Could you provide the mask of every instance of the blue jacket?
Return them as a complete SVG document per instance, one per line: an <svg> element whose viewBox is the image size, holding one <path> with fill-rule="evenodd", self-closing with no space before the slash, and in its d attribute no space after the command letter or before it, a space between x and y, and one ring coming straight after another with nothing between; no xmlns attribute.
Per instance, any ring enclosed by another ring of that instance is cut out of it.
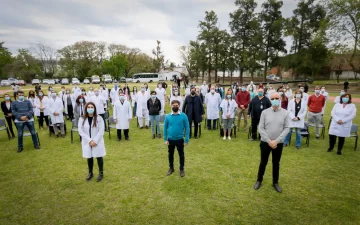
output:
<svg viewBox="0 0 360 225"><path fill-rule="evenodd" d="M185 132L185 143L187 144L189 140L190 132L190 128L187 116L183 113L181 112L178 114L172 114L174 113L169 114L165 117L164 128L164 133L163 131L164 137L164 141L173 140L180 140L184 138L184 130Z"/></svg>

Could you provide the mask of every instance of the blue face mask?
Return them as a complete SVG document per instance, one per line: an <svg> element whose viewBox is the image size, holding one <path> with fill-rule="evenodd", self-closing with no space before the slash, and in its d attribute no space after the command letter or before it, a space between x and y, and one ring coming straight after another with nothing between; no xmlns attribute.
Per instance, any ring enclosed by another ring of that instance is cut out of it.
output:
<svg viewBox="0 0 360 225"><path fill-rule="evenodd" d="M52 93L51 95L52 97L56 97L56 93Z"/></svg>
<svg viewBox="0 0 360 225"><path fill-rule="evenodd" d="M174 95L177 96L178 94L178 92L174 92Z"/></svg>
<svg viewBox="0 0 360 225"><path fill-rule="evenodd" d="M88 115L89 114L93 114L94 112L94 108L87 108Z"/></svg>
<svg viewBox="0 0 360 225"><path fill-rule="evenodd" d="M343 103L348 103L349 102L349 98L345 97L343 97L342 100Z"/></svg>
<svg viewBox="0 0 360 225"><path fill-rule="evenodd" d="M340 96L344 95L346 93L344 92L340 92Z"/></svg>
<svg viewBox="0 0 360 225"><path fill-rule="evenodd" d="M22 101L24 100L24 96L19 96L19 100Z"/></svg>
<svg viewBox="0 0 360 225"><path fill-rule="evenodd" d="M118 85L114 85L115 89L119 88L118 87Z"/></svg>
<svg viewBox="0 0 360 225"><path fill-rule="evenodd" d="M83 103L83 99L79 99L79 102L82 103Z"/></svg>
<svg viewBox="0 0 360 225"><path fill-rule="evenodd" d="M124 101L125 99L125 97L123 96L119 96L120 101Z"/></svg>
<svg viewBox="0 0 360 225"><path fill-rule="evenodd" d="M272 105L276 107L278 107L280 103L280 101L275 99L273 100L271 100Z"/></svg>
<svg viewBox="0 0 360 225"><path fill-rule="evenodd" d="M229 98L233 97L231 95L227 95L227 98L231 99Z"/></svg>
<svg viewBox="0 0 360 225"><path fill-rule="evenodd" d="M10 100L10 97L5 97L5 100L8 101Z"/></svg>
<svg viewBox="0 0 360 225"><path fill-rule="evenodd" d="M243 87L243 88L240 89L242 90L243 92L247 89Z"/></svg>
<svg viewBox="0 0 360 225"><path fill-rule="evenodd" d="M263 96L263 92L258 92L258 96L261 97Z"/></svg>
<svg viewBox="0 0 360 225"><path fill-rule="evenodd" d="M39 93L39 96L42 97L43 95L43 93Z"/></svg>
<svg viewBox="0 0 360 225"><path fill-rule="evenodd" d="M152 95L151 97L152 99L156 99L156 95Z"/></svg>
<svg viewBox="0 0 360 225"><path fill-rule="evenodd" d="M297 94L295 95L297 99L298 97L300 99L301 98L301 94Z"/></svg>
<svg viewBox="0 0 360 225"><path fill-rule="evenodd" d="M280 96L284 95L283 94L283 92L279 92Z"/></svg>

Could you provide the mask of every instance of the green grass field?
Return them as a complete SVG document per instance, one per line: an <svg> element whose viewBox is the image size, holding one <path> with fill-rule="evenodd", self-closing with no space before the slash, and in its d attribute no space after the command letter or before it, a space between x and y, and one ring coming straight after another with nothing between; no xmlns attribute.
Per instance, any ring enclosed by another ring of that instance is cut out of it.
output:
<svg viewBox="0 0 360 225"><path fill-rule="evenodd" d="M151 130L136 128L136 120L131 121L130 135L131 141L116 142L115 130L112 130L111 140L105 132L106 150L104 180L98 183L94 179L86 183L87 167L86 160L82 158L80 142L77 134L73 144L70 143L70 132L65 139L50 137L47 130L39 130L42 150L34 150L30 137L24 138L24 151L17 154L17 139L8 141L5 132L0 133L1 148L0 153L0 224L77 224L212 224L360 224L360 181L360 148L354 152L354 139L346 139L342 156L327 152L328 142L327 134L324 140L316 140L313 128L309 149L305 145L305 139L301 150L296 150L294 140L291 147L284 148L280 171L280 184L284 193L278 194L272 187L271 163L268 164L262 187L257 191L253 190L260 158L259 143L247 141L247 132L242 131L231 141L220 138L219 131L207 131L202 124L202 137L197 140L191 139L185 150L185 165L186 175L183 179L179 176L177 152L175 158L176 172L169 177L165 176L168 169L167 149L162 139L151 139ZM328 103L325 119L327 125L333 103ZM360 124L360 117L356 117L354 123ZM94 170L97 177L97 165L95 160ZM69 132L71 125L68 120L67 127Z"/></svg>

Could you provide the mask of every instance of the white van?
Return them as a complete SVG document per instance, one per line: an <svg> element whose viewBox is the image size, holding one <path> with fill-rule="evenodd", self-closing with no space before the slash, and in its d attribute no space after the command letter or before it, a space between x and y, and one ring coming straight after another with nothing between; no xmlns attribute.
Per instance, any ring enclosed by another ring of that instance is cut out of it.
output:
<svg viewBox="0 0 360 225"><path fill-rule="evenodd" d="M157 73L140 73L138 74L134 74L132 78L132 82L134 83L138 83L142 82L143 83L147 83L158 82L159 80L159 74Z"/></svg>

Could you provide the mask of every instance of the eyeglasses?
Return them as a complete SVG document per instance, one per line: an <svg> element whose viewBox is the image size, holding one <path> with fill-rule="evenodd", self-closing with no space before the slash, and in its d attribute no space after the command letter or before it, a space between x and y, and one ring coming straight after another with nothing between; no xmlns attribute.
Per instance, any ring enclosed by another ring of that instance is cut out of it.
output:
<svg viewBox="0 0 360 225"><path fill-rule="evenodd" d="M271 98L271 100L279 100L281 98Z"/></svg>

